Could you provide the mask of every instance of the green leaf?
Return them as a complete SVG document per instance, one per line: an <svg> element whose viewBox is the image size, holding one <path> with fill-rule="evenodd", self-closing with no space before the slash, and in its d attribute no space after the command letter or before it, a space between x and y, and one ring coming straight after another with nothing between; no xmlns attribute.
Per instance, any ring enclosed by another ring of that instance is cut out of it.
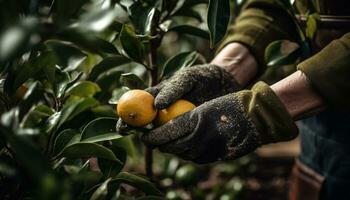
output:
<svg viewBox="0 0 350 200"><path fill-rule="evenodd" d="M97 118L85 126L82 132L81 137L81 141L84 142L99 142L113 140L123 137L116 132L115 127L117 122L117 118Z"/></svg>
<svg viewBox="0 0 350 200"><path fill-rule="evenodd" d="M49 47L47 48L51 49L54 53L55 51L55 55L58 59L58 60L57 64L62 67L65 71L72 71L76 70L79 66L87 57L88 56L84 53L77 47L70 43L57 40L49 40L44 43Z"/></svg>
<svg viewBox="0 0 350 200"><path fill-rule="evenodd" d="M98 159L98 164L105 178L106 177L114 177L120 173L120 172L123 168L126 162L127 156L127 154L125 150L121 148L114 146L110 146L112 147L109 147L117 157L123 164L122 164L115 162L114 162L101 158Z"/></svg>
<svg viewBox="0 0 350 200"><path fill-rule="evenodd" d="M76 28L69 28L58 34L59 39L66 40L64 41L69 41L86 50L90 52L99 54L104 57L106 53L107 54L119 54L119 53L115 46L111 43L96 36L95 35L88 32L83 31Z"/></svg>
<svg viewBox="0 0 350 200"><path fill-rule="evenodd" d="M146 196L144 197L140 197L135 200L164 200L164 197L154 196Z"/></svg>
<svg viewBox="0 0 350 200"><path fill-rule="evenodd" d="M111 70L101 74L96 80L96 83L101 87L103 94L108 93L109 96L112 91L113 91L113 89L120 86L120 82L119 81L120 77L123 72L121 71L117 71Z"/></svg>
<svg viewBox="0 0 350 200"><path fill-rule="evenodd" d="M97 93L101 91L100 87L95 83L90 81L81 81L76 83L66 90L66 95L73 95L81 97L91 97L95 95Z"/></svg>
<svg viewBox="0 0 350 200"><path fill-rule="evenodd" d="M153 183L146 179L140 176L126 172L121 172L116 178L112 179L111 183L112 182L118 182L127 184L132 186L135 187L143 192L148 195L151 195L162 196L162 194Z"/></svg>
<svg viewBox="0 0 350 200"><path fill-rule="evenodd" d="M100 62L92 68L92 70L89 75L89 80L96 80L96 78L104 72L114 68L121 65L131 62L132 61L128 58L122 55L115 55L117 56L107 57L105 58Z"/></svg>
<svg viewBox="0 0 350 200"><path fill-rule="evenodd" d="M118 104L119 99L120 99L123 94L130 90L128 87L120 87L122 88L118 88L114 90L113 89L112 97L109 101L109 104Z"/></svg>
<svg viewBox="0 0 350 200"><path fill-rule="evenodd" d="M171 75L178 70L193 65L199 56L199 54L195 51L191 51L193 52L183 52L176 55L169 59L164 65L161 75L161 77L165 76L169 76Z"/></svg>
<svg viewBox="0 0 350 200"><path fill-rule="evenodd" d="M89 2L90 1L82 0L73 0L75 1L67 0L61 0L59 1L55 1L54 3L55 7L54 7L58 17L60 21L63 21L71 17L76 15L80 10L83 6L85 4Z"/></svg>
<svg viewBox="0 0 350 200"><path fill-rule="evenodd" d="M21 67L17 72L14 83L13 88L16 89L29 79L34 78L39 78L36 76L39 76L44 68L49 67L53 67L55 64L56 58L52 52L45 51L38 56L30 60L23 65Z"/></svg>
<svg viewBox="0 0 350 200"><path fill-rule="evenodd" d="M285 65L295 63L300 56L300 46L296 43L291 42L287 40L277 40L279 41L275 41L268 45L268 46L265 51L265 61L270 68L270 66Z"/></svg>
<svg viewBox="0 0 350 200"><path fill-rule="evenodd" d="M210 36L210 41L211 47L213 47L222 40L226 33L230 18L230 5L229 0L209 0L209 4L208 11L207 20Z"/></svg>
<svg viewBox="0 0 350 200"><path fill-rule="evenodd" d="M169 29L168 32L173 31L174 31L180 34L187 34L200 37L204 39L209 40L210 38L209 33L206 31L196 27L188 25L178 25L180 26L175 26Z"/></svg>
<svg viewBox="0 0 350 200"><path fill-rule="evenodd" d="M153 7L147 4L145 4L139 1L134 2L129 8L129 14L136 28L140 33L144 35L148 35L151 33L151 29L154 19L157 10Z"/></svg>
<svg viewBox="0 0 350 200"><path fill-rule="evenodd" d="M61 98L64 94L68 85L70 82L71 81L70 76L68 72L62 71L62 70L59 66L55 66L55 73L54 86L54 90L56 97Z"/></svg>
<svg viewBox="0 0 350 200"><path fill-rule="evenodd" d="M54 155L56 155L61 152L62 152L65 147L71 145L80 141L80 134L76 131L71 129L68 129L64 130L58 134L54 142L54 146L53 151Z"/></svg>
<svg viewBox="0 0 350 200"><path fill-rule="evenodd" d="M25 52L29 46L35 44L40 40L37 38L33 38L34 34L37 30L38 24L38 19L33 17L27 17L17 24L9 28L4 32L0 36L0 71L2 71L2 68L5 62Z"/></svg>
<svg viewBox="0 0 350 200"><path fill-rule="evenodd" d="M98 104L98 102L94 99L89 97L87 98L82 98L70 103L63 106L62 110L52 115L48 118L47 124L46 131L49 132L56 128L57 129L58 128L64 123L70 120L82 112Z"/></svg>
<svg viewBox="0 0 350 200"><path fill-rule="evenodd" d="M79 142L80 143L76 143L66 146L61 153L58 154L54 159L60 158L63 157L76 158L80 158L95 157L102 158L116 162L122 164L122 162L116 158L115 154L109 149L101 145L95 143L91 143Z"/></svg>
<svg viewBox="0 0 350 200"><path fill-rule="evenodd" d="M195 19L199 21L200 22L202 22L203 21L201 16L202 15L198 13L198 12L193 9L189 7L183 7L177 11L173 14L173 16L177 16L190 17Z"/></svg>
<svg viewBox="0 0 350 200"><path fill-rule="evenodd" d="M100 32L104 30L110 25L111 25L118 13L114 9L110 9L106 8L108 9L93 9L88 12L80 17L80 20L76 23L72 25L79 28L83 30L88 31Z"/></svg>
<svg viewBox="0 0 350 200"><path fill-rule="evenodd" d="M317 23L320 19L320 15L318 13L314 13L307 16L307 18L306 37L312 40L313 40L314 37L317 30Z"/></svg>
<svg viewBox="0 0 350 200"><path fill-rule="evenodd" d="M145 56L145 48L141 41L137 38L135 33L133 29L129 26L127 25L123 25L123 27L119 36L119 39L122 47L126 54L132 59L140 63L142 63Z"/></svg>
<svg viewBox="0 0 350 200"><path fill-rule="evenodd" d="M20 126L23 128L36 128L38 124L39 124L53 114L54 114L54 110L51 108L43 104L39 104L32 107L32 108L24 117L22 121Z"/></svg>
<svg viewBox="0 0 350 200"><path fill-rule="evenodd" d="M145 84L144 84L143 80L136 75L132 73L125 73L121 75L120 80L123 85L131 89L142 89L146 88Z"/></svg>
<svg viewBox="0 0 350 200"><path fill-rule="evenodd" d="M186 0L183 5L183 7L192 7L198 4L207 3L208 3L208 0Z"/></svg>
<svg viewBox="0 0 350 200"><path fill-rule="evenodd" d="M108 194L108 185L111 180L111 178L109 178L103 182L95 191L92 195L90 199L91 200L104 200L105 198Z"/></svg>

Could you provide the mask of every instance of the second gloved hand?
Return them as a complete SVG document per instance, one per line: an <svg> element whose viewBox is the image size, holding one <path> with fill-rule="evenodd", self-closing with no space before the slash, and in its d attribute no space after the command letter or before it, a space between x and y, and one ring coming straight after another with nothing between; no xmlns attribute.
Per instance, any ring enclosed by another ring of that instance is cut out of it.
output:
<svg viewBox="0 0 350 200"><path fill-rule="evenodd" d="M199 163L207 163L221 160L234 159L251 152L261 145L273 142L289 140L293 138L297 135L297 128L284 106L272 90L264 82L259 82L250 90L245 90L220 97L207 102L187 113L174 119L162 126L143 135L143 141L150 146L159 148L163 152L175 154L184 159L193 161Z"/></svg>

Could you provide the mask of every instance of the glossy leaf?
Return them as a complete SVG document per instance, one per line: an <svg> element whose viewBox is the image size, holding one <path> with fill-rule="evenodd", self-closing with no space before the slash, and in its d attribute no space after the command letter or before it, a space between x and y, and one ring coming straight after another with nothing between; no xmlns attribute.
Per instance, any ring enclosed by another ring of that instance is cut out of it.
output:
<svg viewBox="0 0 350 200"><path fill-rule="evenodd" d="M204 3L208 3L208 0L185 0L184 5L183 3L183 7L191 7L195 5Z"/></svg>
<svg viewBox="0 0 350 200"><path fill-rule="evenodd" d="M111 149L116 156L122 163L122 164L105 159L101 158L98 159L98 164L101 171L106 178L109 177L114 177L120 173L120 172L123 168L126 162L127 156L127 154L125 150L121 148L114 146L110 146L109 149Z"/></svg>
<svg viewBox="0 0 350 200"><path fill-rule="evenodd" d="M89 123L89 124L85 126L81 134L81 141L84 142L99 142L113 140L121 138L122 136L117 133L115 129L115 126L117 122L117 118L97 118Z"/></svg>
<svg viewBox="0 0 350 200"><path fill-rule="evenodd" d="M112 97L109 101L109 104L117 104L121 96L125 93L130 90L128 87L120 87L122 88L118 88L114 90L113 89Z"/></svg>
<svg viewBox="0 0 350 200"><path fill-rule="evenodd" d="M87 57L88 56L84 53L78 48L70 43L57 40L49 40L44 43L48 46L49 50L50 49L54 52L58 62L55 63L62 67L65 71L72 71L76 70L79 66Z"/></svg>
<svg viewBox="0 0 350 200"><path fill-rule="evenodd" d="M67 87L71 80L70 77L69 73L64 71L58 66L56 66L55 69L54 86L54 91L57 97L60 98L64 95L65 92Z"/></svg>
<svg viewBox="0 0 350 200"><path fill-rule="evenodd" d="M141 41L137 38L135 33L133 29L129 26L124 24L119 37L119 38L121 45L126 54L131 58L136 61L142 63L145 56L145 52L144 48L145 48Z"/></svg>
<svg viewBox="0 0 350 200"><path fill-rule="evenodd" d="M55 159L63 157L76 158L82 158L93 157L102 158L116 162L122 164L122 162L116 158L116 157L113 152L109 149L101 145L94 143L90 143L80 142L78 143L74 143L65 147L56 157L55 155Z"/></svg>
<svg viewBox="0 0 350 200"><path fill-rule="evenodd" d="M165 76L169 76L178 70L193 65L199 56L200 55L196 52L194 51L192 52L186 52L180 53L169 59L164 65L163 70L161 74L161 77Z"/></svg>
<svg viewBox="0 0 350 200"><path fill-rule="evenodd" d="M300 56L300 46L296 43L291 42L287 40L280 40L278 41L273 42L266 48L265 53L265 61L267 64L267 66L271 66L284 65L295 63Z"/></svg>
<svg viewBox="0 0 350 200"><path fill-rule="evenodd" d="M89 80L96 80L96 78L104 72L119 66L128 63L132 61L130 59L125 57L126 56L119 55L115 55L117 56L107 57L100 62L92 68L92 70L89 75Z"/></svg>
<svg viewBox="0 0 350 200"><path fill-rule="evenodd" d="M116 71L112 70L103 73L96 79L96 83L101 87L102 91L103 94L112 92L113 89L121 85L119 81L120 77L123 72L121 71Z"/></svg>
<svg viewBox="0 0 350 200"><path fill-rule="evenodd" d="M42 70L47 67L53 67L55 64L56 58L52 52L50 52L46 51L29 61L22 65L20 69L17 72L14 83L13 88L16 89L29 79L32 78L39 78L36 76L40 75L41 71Z"/></svg>
<svg viewBox="0 0 350 200"><path fill-rule="evenodd" d="M77 27L84 30L89 31L99 32L105 30L114 20L117 15L117 13L114 9L110 9L106 8L108 9L96 9L89 12L84 15L82 15L80 20L72 26Z"/></svg>
<svg viewBox="0 0 350 200"><path fill-rule="evenodd" d="M230 5L229 0L209 0L209 4L208 11L207 20L210 36L210 41L211 47L213 47L222 40L226 33L230 18Z"/></svg>
<svg viewBox="0 0 350 200"><path fill-rule="evenodd" d="M55 9L59 19L61 20L59 21L64 21L64 20L73 16L77 14L83 6L84 4L88 2L89 1L83 0L73 0L75 1L67 0L62 0L58 1L55 1Z"/></svg>
<svg viewBox="0 0 350 200"><path fill-rule="evenodd" d="M135 200L164 200L164 197L154 196L153 196L149 195L151 196L140 197Z"/></svg>
<svg viewBox="0 0 350 200"><path fill-rule="evenodd" d="M112 179L111 183L112 182L118 182L127 184L132 186L135 187L143 192L148 195L154 195L161 196L162 194L153 183L146 179L140 176L126 172L121 172L116 178Z"/></svg>
<svg viewBox="0 0 350 200"><path fill-rule="evenodd" d="M141 79L136 75L132 73L125 73L121 75L120 80L123 85L131 89L142 89L146 88L146 87L142 79Z"/></svg>
<svg viewBox="0 0 350 200"><path fill-rule="evenodd" d="M97 53L103 56L106 54L119 54L119 53L115 46L111 43L92 34L75 28L70 28L65 30L58 35L60 39L67 41L69 41L86 50L90 52Z"/></svg>
<svg viewBox="0 0 350 200"><path fill-rule="evenodd" d="M140 33L145 35L149 35L151 31L151 27L153 23L156 12L156 8L153 7L148 4L145 4L139 1L134 2L129 8L129 14L133 22L133 23L140 32Z"/></svg>
<svg viewBox="0 0 350 200"><path fill-rule="evenodd" d="M54 155L56 155L62 151L67 146L71 145L80 141L80 134L76 131L71 129L67 129L65 130L64 130L58 134L54 142L54 146L53 151Z"/></svg>
<svg viewBox="0 0 350 200"><path fill-rule="evenodd" d="M51 108L43 104L38 104L40 105L33 106L31 110L25 115L22 121L20 126L24 128L34 128L44 120L53 114L54 114L54 110Z"/></svg>
<svg viewBox="0 0 350 200"><path fill-rule="evenodd" d="M100 200L105 199L105 198L108 194L108 185L111 180L111 178L109 178L103 182L95 191L92 195L90 199L91 200Z"/></svg>
<svg viewBox="0 0 350 200"><path fill-rule="evenodd" d="M47 126L46 131L49 132L56 128L56 129L60 127L65 122L70 120L82 112L98 104L98 103L95 99L88 97L89 98L85 98L77 100L71 103L67 104L63 106L62 110L54 114L48 118Z"/></svg>
<svg viewBox="0 0 350 200"><path fill-rule="evenodd" d="M95 83L90 81L81 81L74 84L74 85L67 89L66 94L69 95L73 95L81 97L91 97L95 95L97 93L101 91L100 87Z"/></svg>
<svg viewBox="0 0 350 200"><path fill-rule="evenodd" d="M210 38L209 33L206 31L196 27L188 25L178 25L180 26L176 26L169 29L168 32L173 31L174 31L180 34L187 34L200 37L204 39L209 40Z"/></svg>

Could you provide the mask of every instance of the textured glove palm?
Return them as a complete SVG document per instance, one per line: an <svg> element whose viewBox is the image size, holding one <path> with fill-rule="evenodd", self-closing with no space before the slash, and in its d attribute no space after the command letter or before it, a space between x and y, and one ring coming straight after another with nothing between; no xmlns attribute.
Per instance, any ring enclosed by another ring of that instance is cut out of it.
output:
<svg viewBox="0 0 350 200"><path fill-rule="evenodd" d="M226 94L237 91L241 88L232 76L222 68L211 64L205 64L203 65L197 65L179 71L168 79L153 87L145 89L155 97L155 107L158 109L163 109L167 107L172 103L181 98L186 99L195 104L199 105L207 101ZM117 131L122 134L130 129L120 118L117 124Z"/></svg>
<svg viewBox="0 0 350 200"><path fill-rule="evenodd" d="M175 154L186 160L191 160L198 163L207 163L221 160L234 159L251 152L263 144L280 141L289 140L293 138L297 135L297 129L292 119L278 98L269 87L265 83L259 82L250 90L245 90L220 97L207 102L187 113L172 120L166 124L148 133L143 135L144 142L150 146L157 147L163 152Z"/></svg>

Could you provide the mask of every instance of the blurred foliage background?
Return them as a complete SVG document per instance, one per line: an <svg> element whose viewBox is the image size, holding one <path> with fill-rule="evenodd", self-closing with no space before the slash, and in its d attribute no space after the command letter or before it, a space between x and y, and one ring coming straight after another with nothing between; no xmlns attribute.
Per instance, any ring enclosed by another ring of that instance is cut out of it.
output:
<svg viewBox="0 0 350 200"><path fill-rule="evenodd" d="M224 37L230 18L230 10L237 10L245 1L213 0L17 0L0 0L0 189L0 199L7 199L165 199L257 199L255 195L249 197L247 176L256 175L258 159L253 156L247 156L235 162L204 166L197 166L190 163L185 163L169 155L148 154L138 137L152 126L133 130L129 136L119 135L115 130L115 125L118 118L114 108L122 94L131 89L143 89L157 83L177 70L194 64L209 62L215 52L211 49ZM279 173L284 181L288 171L288 167ZM285 191L285 182L279 185ZM255 189L261 187L255 183ZM145 176L147 170L152 172Z"/></svg>

